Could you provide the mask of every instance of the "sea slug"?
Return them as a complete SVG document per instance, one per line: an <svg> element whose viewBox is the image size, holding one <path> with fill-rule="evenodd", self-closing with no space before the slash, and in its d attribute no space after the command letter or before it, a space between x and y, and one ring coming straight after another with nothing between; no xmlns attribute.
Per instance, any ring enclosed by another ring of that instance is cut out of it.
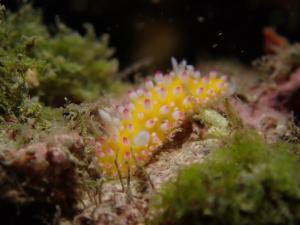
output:
<svg viewBox="0 0 300 225"><path fill-rule="evenodd" d="M178 65L173 59L173 70L164 76L161 72L157 72L153 79L149 79L138 89L128 93L128 101L122 104L99 110L100 115L102 119L106 135L100 138L96 145L96 152L102 172L109 176L117 176L118 174L125 178L128 174L128 171L134 171L139 163L141 165L146 163L161 146L170 140L178 129L189 116L212 103L221 98L227 93L229 85L226 76L220 76L215 72L211 72L203 77L197 70L183 62Z"/></svg>

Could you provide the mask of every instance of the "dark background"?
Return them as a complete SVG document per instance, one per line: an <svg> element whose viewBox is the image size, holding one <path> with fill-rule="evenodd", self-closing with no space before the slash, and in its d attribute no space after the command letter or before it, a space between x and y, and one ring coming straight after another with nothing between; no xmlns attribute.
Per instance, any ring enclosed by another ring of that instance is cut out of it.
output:
<svg viewBox="0 0 300 225"><path fill-rule="evenodd" d="M86 22L93 24L98 35L105 33L111 34L111 45L116 48L116 57L120 60L121 68L125 68L135 63L152 58L152 66L159 67L167 67L171 57L174 56L180 59L185 58L191 63L196 63L204 57L216 58L225 57L235 57L248 64L262 54L262 45L263 41L262 30L264 26L272 26L281 34L289 38L293 42L300 40L300 0L238 0L234 1L226 0L209 0L203 1L197 0L122 0L36 0L32 3L43 10L45 23L53 26L56 16L69 26L82 33L84 32L82 24ZM0 0L4 5L13 10L20 6L23 1L13 0Z"/></svg>

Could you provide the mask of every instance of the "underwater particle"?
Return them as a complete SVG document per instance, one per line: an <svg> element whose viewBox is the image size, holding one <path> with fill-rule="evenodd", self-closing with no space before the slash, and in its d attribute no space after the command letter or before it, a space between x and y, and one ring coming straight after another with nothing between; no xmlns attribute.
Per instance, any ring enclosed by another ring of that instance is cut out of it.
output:
<svg viewBox="0 0 300 225"><path fill-rule="evenodd" d="M212 46L212 48L217 48L218 46L217 42L216 44L215 42Z"/></svg>
<svg viewBox="0 0 300 225"><path fill-rule="evenodd" d="M200 15L197 19L197 20L199 23L203 23L205 20L205 18L201 16Z"/></svg>
<svg viewBox="0 0 300 225"><path fill-rule="evenodd" d="M113 110L109 109L98 110L107 136L101 138L96 151L100 165L104 173L109 176L114 176L120 173L122 177L126 177L130 166L130 171L134 172L137 163L146 164L157 150L172 138L178 129L190 116L198 111L198 109L203 108L222 98L228 92L229 88L228 82L226 76L220 76L217 72L213 71L204 76L192 66L186 65L185 61L179 64L172 58L173 70L164 75L162 72L155 73L153 79L149 79L136 90L128 92L128 99L124 104L112 107Z"/></svg>

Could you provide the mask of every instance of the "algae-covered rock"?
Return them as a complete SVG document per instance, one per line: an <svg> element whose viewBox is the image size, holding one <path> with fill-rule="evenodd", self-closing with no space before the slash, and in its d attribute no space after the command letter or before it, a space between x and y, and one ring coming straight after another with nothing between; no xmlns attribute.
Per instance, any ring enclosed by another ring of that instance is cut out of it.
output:
<svg viewBox="0 0 300 225"><path fill-rule="evenodd" d="M56 109L42 106L40 115L34 118L28 118L27 121L22 123L17 120L6 121L0 125L0 188L1 192L0 197L0 209L6 210L2 218L5 224L51 224L55 220L60 220L64 217L71 219L80 207L79 203L85 194L93 193L99 175L95 172L97 168L93 167L92 160L94 155L91 150L95 142L91 132L83 134L83 127L90 131L89 123L92 119L91 114L85 106L77 106L82 110L77 114L75 107L69 106L63 109ZM83 117L86 115L78 115L80 112L88 114L88 118Z"/></svg>
<svg viewBox="0 0 300 225"><path fill-rule="evenodd" d="M247 224L299 224L300 218L300 177L299 172L300 166L297 159L291 150L299 146L286 144L288 143L274 145L266 144L262 138L256 134L251 132L241 132L236 134L228 145L212 154L209 160L201 164L196 164L182 171L174 182L167 185L160 196L154 202L156 213L156 217L152 221L153 224Z"/></svg>
<svg viewBox="0 0 300 225"><path fill-rule="evenodd" d="M62 108L54 108L68 102L76 102L91 101L99 98L104 91L113 91L120 85L116 75L118 64L116 60L112 58L113 50L108 47L108 38L104 37L97 39L92 28L88 26L86 35L82 36L58 22L56 30L50 32L43 23L41 13L27 5L20 8L19 12L11 13L1 6L0 15L0 160L0 193L1 210L5 210L3 219L5 224L12 224L12 220L19 224L27 223L33 224L36 220L38 224L56 224L60 217L72 217L78 208L78 202L83 190L94 189L90 183L97 179L90 174L93 168L90 164L93 156L90 146L94 146L92 130L96 130L91 110L97 103L90 103ZM90 123L94 125L91 129Z"/></svg>
<svg viewBox="0 0 300 225"><path fill-rule="evenodd" d="M43 23L41 12L32 8L31 6L27 5L21 8L18 12L14 13L7 11L2 5L0 13L0 90L0 115L14 114L17 115L27 107L25 100L36 95L42 103L52 106L62 105L66 98L74 102L78 102L95 100L102 93L107 90L115 90L119 85L116 73L118 66L117 60L112 57L114 50L108 46L108 37L97 38L91 26L87 26L87 31L85 37L58 22L55 31L51 33Z"/></svg>

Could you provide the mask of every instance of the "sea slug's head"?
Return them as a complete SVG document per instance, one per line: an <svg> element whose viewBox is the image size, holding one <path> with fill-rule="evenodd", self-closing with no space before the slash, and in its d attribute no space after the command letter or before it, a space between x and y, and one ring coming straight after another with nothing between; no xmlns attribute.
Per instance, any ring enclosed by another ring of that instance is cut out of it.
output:
<svg viewBox="0 0 300 225"><path fill-rule="evenodd" d="M113 106L112 108L98 110L102 119L104 128L107 134L106 136L100 138L96 146L96 150L100 165L104 173L111 176L117 176L118 172L122 176L127 176L129 170L134 171L137 165L142 165L149 161L155 152L174 135L175 130L181 126L188 115L192 114L201 108L209 105L222 98L228 92L229 88L228 81L226 76L219 76L215 71L203 76L191 66L187 66L185 62L178 64L173 59L173 70L165 75L160 72L156 73L153 78L148 79L139 89L128 92L128 100L124 104Z"/></svg>

